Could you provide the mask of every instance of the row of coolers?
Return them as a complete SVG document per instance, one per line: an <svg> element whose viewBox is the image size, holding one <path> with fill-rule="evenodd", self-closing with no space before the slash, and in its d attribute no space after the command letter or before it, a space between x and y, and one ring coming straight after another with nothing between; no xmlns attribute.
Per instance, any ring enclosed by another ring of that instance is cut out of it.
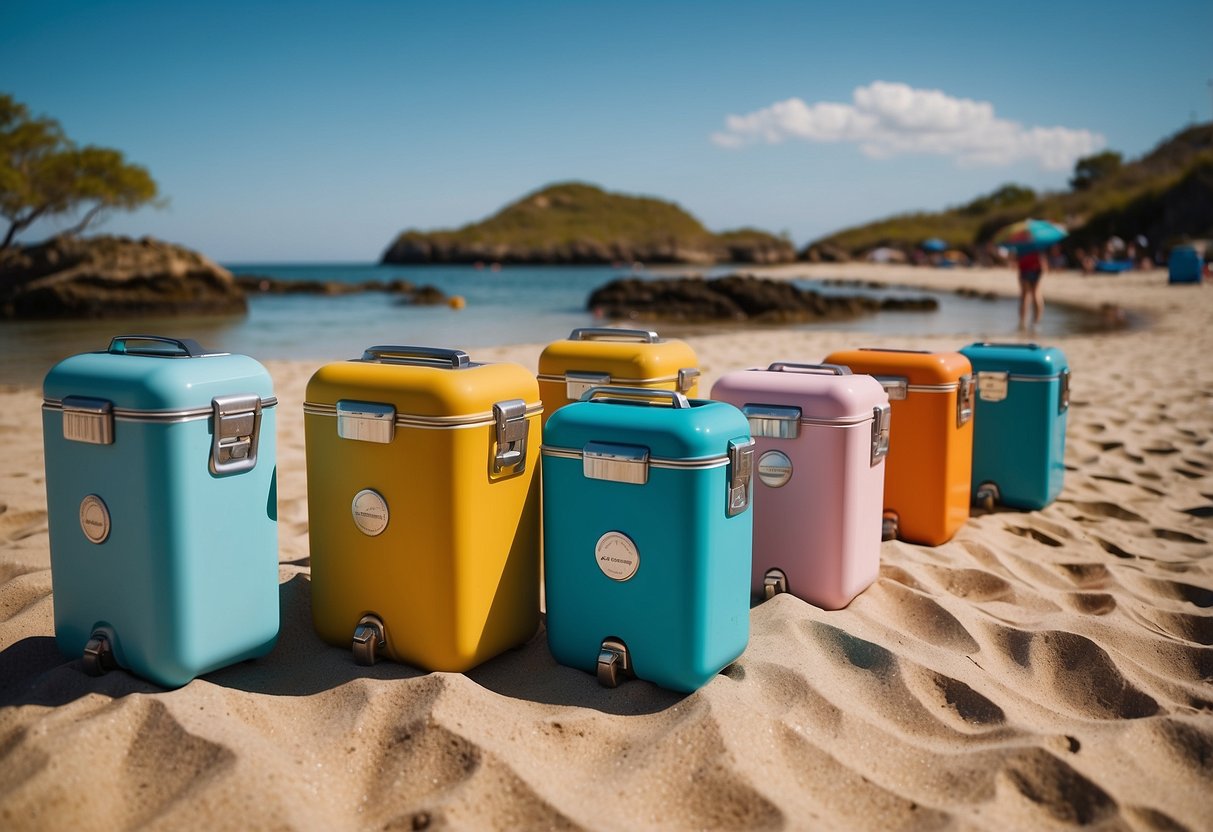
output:
<svg viewBox="0 0 1213 832"><path fill-rule="evenodd" d="M1068 375L1059 352L1033 347L978 345L965 349L977 371L975 402L970 363L961 355L865 350L831 356L823 366L785 363L725 375L712 390L717 401L695 399L696 358L686 345L647 333L582 330L544 350L539 381L517 364L477 364L460 351L418 347L374 347L359 359L326 365L308 383L305 419L314 625L321 637L370 664L382 656L433 670L465 670L531 638L539 627L540 522L546 533L547 638L558 661L595 672L607 685L634 675L677 690L694 690L741 654L747 640L749 599L787 591L828 610L843 607L878 575L881 517L893 518L906 539L941 543L967 515L970 477L965 459L977 423L972 490L1024 508L1046 503L1060 490ZM169 687L271 649L278 631L274 396L265 368L248 357L204 352L191 341L129 335L114 339L107 351L68 358L47 375L43 408L57 641L95 673L118 665ZM541 513L538 462L545 469Z"/></svg>

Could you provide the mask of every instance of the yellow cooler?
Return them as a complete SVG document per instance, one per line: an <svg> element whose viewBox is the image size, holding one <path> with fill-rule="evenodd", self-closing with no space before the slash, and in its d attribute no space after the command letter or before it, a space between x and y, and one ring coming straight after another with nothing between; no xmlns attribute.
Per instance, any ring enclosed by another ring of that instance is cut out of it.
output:
<svg viewBox="0 0 1213 832"><path fill-rule="evenodd" d="M520 365L475 363L462 351L412 346L378 346L367 349L361 359L321 366L307 385L305 413L313 620L316 631L327 643L352 647L356 660L367 665L384 656L431 671L464 671L534 636L539 626L539 460L541 403L536 379Z"/></svg>
<svg viewBox="0 0 1213 832"><path fill-rule="evenodd" d="M673 390L691 398L697 396L699 375L698 360L693 350L682 340L660 338L655 331L605 327L574 329L568 338L551 343L541 353L538 364L538 380L544 406L544 423L560 407L580 400L584 393L594 387L605 386Z"/></svg>

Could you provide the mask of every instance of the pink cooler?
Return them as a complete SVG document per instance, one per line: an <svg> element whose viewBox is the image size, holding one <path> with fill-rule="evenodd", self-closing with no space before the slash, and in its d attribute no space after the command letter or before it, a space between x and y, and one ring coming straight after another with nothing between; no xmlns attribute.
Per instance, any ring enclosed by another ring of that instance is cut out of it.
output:
<svg viewBox="0 0 1213 832"><path fill-rule="evenodd" d="M843 366L776 362L765 368L726 373L713 387L712 398L732 404L746 413L755 442L754 529L752 593L767 598L785 590L823 609L842 609L878 577L881 539L885 458L888 451L890 408L883 386L870 375L854 375Z"/></svg>

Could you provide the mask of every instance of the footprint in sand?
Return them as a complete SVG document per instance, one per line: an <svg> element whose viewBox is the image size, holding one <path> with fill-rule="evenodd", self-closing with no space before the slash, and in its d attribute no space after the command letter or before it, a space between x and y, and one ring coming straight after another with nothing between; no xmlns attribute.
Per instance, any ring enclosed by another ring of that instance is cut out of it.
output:
<svg viewBox="0 0 1213 832"><path fill-rule="evenodd" d="M1130 552L1124 549L1118 545L1102 538L1096 537L1095 539L1106 552L1116 557L1124 559L1135 559L1141 557Z"/></svg>
<svg viewBox="0 0 1213 832"><path fill-rule="evenodd" d="M1181 510L1184 513L1197 518L1204 519L1213 518L1213 505L1203 505Z"/></svg>
<svg viewBox="0 0 1213 832"><path fill-rule="evenodd" d="M1145 518L1114 503L1103 501L1072 501L1071 505L1083 512L1099 518L1112 518L1132 522L1143 523L1147 522Z"/></svg>
<svg viewBox="0 0 1213 832"><path fill-rule="evenodd" d="M1064 545L1062 541L1055 538L1044 532L1032 527L1017 527L1008 525L1005 528L1012 533L1019 536L1031 539L1048 546L1053 547L1060 547Z"/></svg>
<svg viewBox="0 0 1213 832"><path fill-rule="evenodd" d="M1180 531L1163 528L1154 528L1152 531L1155 537L1166 540L1183 543L1200 544L1205 544L1207 541L1199 537Z"/></svg>
<svg viewBox="0 0 1213 832"><path fill-rule="evenodd" d="M47 516L46 511L37 511L5 512L0 515L0 540L11 542L18 541L46 531L47 527Z"/></svg>
<svg viewBox="0 0 1213 832"><path fill-rule="evenodd" d="M1111 594L1093 592L1091 593L1073 593L1068 596L1067 600L1074 609L1081 613L1093 615L1105 615L1113 611L1116 607L1116 601Z"/></svg>

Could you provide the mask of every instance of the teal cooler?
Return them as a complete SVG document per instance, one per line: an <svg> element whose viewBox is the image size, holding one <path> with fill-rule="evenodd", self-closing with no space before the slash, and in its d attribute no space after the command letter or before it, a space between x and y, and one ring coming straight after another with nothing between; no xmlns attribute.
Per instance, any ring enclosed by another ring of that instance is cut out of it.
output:
<svg viewBox="0 0 1213 832"><path fill-rule="evenodd" d="M623 677L637 677L676 691L693 692L739 657L748 642L752 536L751 485L754 447L746 417L731 404L691 399L671 390L598 387L551 415L544 430L543 481L547 623L549 648L559 663L597 673L600 682L612 688Z"/></svg>
<svg viewBox="0 0 1213 832"><path fill-rule="evenodd" d="M960 350L972 365L978 383L974 417L972 492L974 502L989 507L998 504L1021 509L1041 509L1053 501L1063 487L1065 434L1069 402L1070 371L1065 356L1060 349L1032 344L975 343Z"/></svg>
<svg viewBox="0 0 1213 832"><path fill-rule="evenodd" d="M44 381L43 423L56 642L64 654L83 657L85 669L95 675L118 666L166 687L177 687L206 672L269 652L279 630L276 488L275 405L271 379L263 366L247 356L204 352L194 341L145 336L114 337L107 351L72 356L53 367Z"/></svg>

